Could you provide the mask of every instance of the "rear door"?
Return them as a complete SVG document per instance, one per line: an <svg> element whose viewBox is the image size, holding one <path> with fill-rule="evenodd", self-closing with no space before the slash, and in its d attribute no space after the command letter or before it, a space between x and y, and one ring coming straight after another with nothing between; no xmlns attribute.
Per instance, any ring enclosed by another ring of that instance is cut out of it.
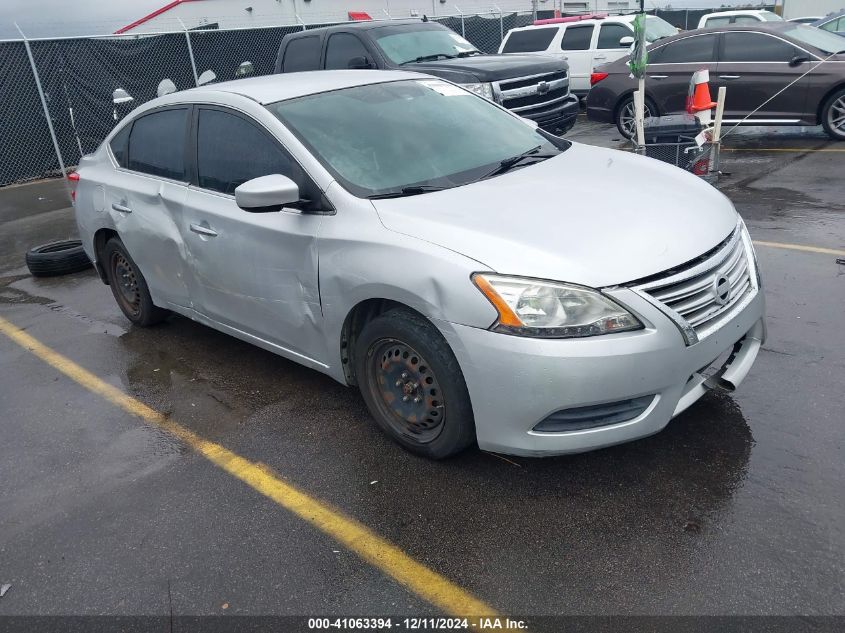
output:
<svg viewBox="0 0 845 633"><path fill-rule="evenodd" d="M678 113L685 111L690 80L694 72L703 69L709 70L713 74L716 69L716 51L718 39L717 34L707 34L695 35L672 41L664 45L652 48L649 52L649 61L646 82L646 92L655 102L661 114Z"/></svg>
<svg viewBox="0 0 845 633"><path fill-rule="evenodd" d="M302 169L272 134L247 115L217 106L197 106L195 110L196 148L195 174L187 198L182 229L192 268L191 298L194 310L217 323L291 352L288 356L325 359L318 288L316 234L324 216L289 208L264 213L246 212L235 204L234 191L237 186L256 177L273 174L286 175L299 184L302 197L317 200L321 195Z"/></svg>
<svg viewBox="0 0 845 633"><path fill-rule="evenodd" d="M105 212L110 214L121 239L143 275L156 305L188 306L188 272L184 256L184 248L179 227L187 191L186 153L191 107L175 106L155 110L139 117L129 124L126 135L121 132L113 141L111 149L118 166L110 180L104 183L105 197Z"/></svg>
<svg viewBox="0 0 845 633"><path fill-rule="evenodd" d="M570 70L570 89L574 92L586 94L590 87L590 77L593 66L593 38L595 26L591 24L568 24L564 30L561 40L561 49L564 53L564 59L568 62Z"/></svg>
<svg viewBox="0 0 845 633"><path fill-rule="evenodd" d="M715 89L723 85L727 87L725 106L725 120L738 120L751 114L751 119L771 122L796 123L801 119L805 108L809 78L804 78L786 88L809 69L807 63L791 64L792 59L801 56L808 58L808 54L787 41L767 33L747 31L728 31L721 34L718 69L712 78ZM776 94L786 87L783 93Z"/></svg>

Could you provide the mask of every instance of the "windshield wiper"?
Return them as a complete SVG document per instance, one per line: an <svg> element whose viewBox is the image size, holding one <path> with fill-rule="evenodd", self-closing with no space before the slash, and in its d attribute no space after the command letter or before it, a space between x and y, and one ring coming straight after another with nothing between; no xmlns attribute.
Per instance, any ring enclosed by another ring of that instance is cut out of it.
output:
<svg viewBox="0 0 845 633"><path fill-rule="evenodd" d="M450 59L454 59L456 55L451 55L442 53L429 54L431 55L420 56L414 59L403 62L397 65L404 65L412 63L418 63L426 61L433 61L439 58Z"/></svg>
<svg viewBox="0 0 845 633"><path fill-rule="evenodd" d="M464 58L473 55L484 55L484 53L478 50L473 50L469 51L465 51L459 52L456 56L459 58Z"/></svg>
<svg viewBox="0 0 845 633"><path fill-rule="evenodd" d="M412 186L402 187L401 189L367 196L367 198L372 200L381 199L385 199L405 197L423 194L425 193L444 190L446 187L426 185L418 185L416 186Z"/></svg>
<svg viewBox="0 0 845 633"><path fill-rule="evenodd" d="M497 167L481 177L479 180L487 179L499 175L508 171L524 160L530 158L540 158L542 159L554 157L558 154L539 153L542 146L538 145L518 155L501 160Z"/></svg>

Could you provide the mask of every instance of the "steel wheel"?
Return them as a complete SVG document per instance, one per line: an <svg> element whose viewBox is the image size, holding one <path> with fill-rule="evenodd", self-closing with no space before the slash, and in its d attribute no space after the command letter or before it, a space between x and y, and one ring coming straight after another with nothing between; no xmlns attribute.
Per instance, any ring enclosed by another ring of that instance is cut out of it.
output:
<svg viewBox="0 0 845 633"><path fill-rule="evenodd" d="M827 110L827 123L829 128L836 134L845 138L845 94L844 94L831 103Z"/></svg>
<svg viewBox="0 0 845 633"><path fill-rule="evenodd" d="M445 405L442 392L436 376L427 361L418 352L408 345L395 339L381 339L373 344L368 364L371 375L370 385L373 392L373 400L385 419L396 432L420 444L432 442L440 435L445 423Z"/></svg>
<svg viewBox="0 0 845 633"><path fill-rule="evenodd" d="M110 259L110 265L113 279L116 283L117 292L113 293L126 314L136 317L140 315L141 307L141 294L134 268L123 254L118 251L112 251Z"/></svg>
<svg viewBox="0 0 845 633"><path fill-rule="evenodd" d="M632 138L636 135L634 109L634 102L632 97L621 106L617 119L617 125L621 133L628 138ZM651 112L647 100L644 104L644 117L647 118L651 116Z"/></svg>

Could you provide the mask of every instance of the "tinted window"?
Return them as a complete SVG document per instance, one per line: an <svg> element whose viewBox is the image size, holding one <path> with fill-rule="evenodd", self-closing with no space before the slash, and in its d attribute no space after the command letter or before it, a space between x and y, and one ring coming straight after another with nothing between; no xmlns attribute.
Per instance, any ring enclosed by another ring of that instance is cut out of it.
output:
<svg viewBox="0 0 845 633"><path fill-rule="evenodd" d="M546 50L557 32L558 28L539 28L520 31L512 31L507 39L502 51L504 53L533 52Z"/></svg>
<svg viewBox="0 0 845 633"><path fill-rule="evenodd" d="M326 69L347 69L349 66L349 61L356 57L364 57L370 59L367 51L357 36L345 33L338 33L330 36L327 47L325 66Z"/></svg>
<svg viewBox="0 0 845 633"><path fill-rule="evenodd" d="M118 164L122 167L127 167L127 142L131 125L126 125L126 126L114 136L110 143L111 150Z"/></svg>
<svg viewBox="0 0 845 633"><path fill-rule="evenodd" d="M291 40L288 45L285 52L283 64L283 72L291 72L315 70L319 69L320 41L318 36L310 36Z"/></svg>
<svg viewBox="0 0 845 633"><path fill-rule="evenodd" d="M845 30L845 17L840 18L832 20L826 24L820 25L822 29L833 32L837 32Z"/></svg>
<svg viewBox="0 0 845 633"><path fill-rule="evenodd" d="M716 35L703 35L690 37L672 42L650 53L649 61L653 63L698 63L714 61L714 46L716 39Z"/></svg>
<svg viewBox="0 0 845 633"><path fill-rule="evenodd" d="M779 61L788 62L795 56L795 47L780 39L763 34L748 32L733 32L723 34L723 42L724 50L720 61L733 62L764 62Z"/></svg>
<svg viewBox="0 0 845 633"><path fill-rule="evenodd" d="M198 182L200 187L232 195L237 186L256 177L274 174L282 174L297 180L294 175L291 161L284 150L263 131L240 117L222 111L202 109L199 115L197 135L197 160Z"/></svg>
<svg viewBox="0 0 845 633"><path fill-rule="evenodd" d="M723 17L710 18L705 21L704 28L711 28L715 27L728 25L731 21L731 16Z"/></svg>
<svg viewBox="0 0 845 633"><path fill-rule="evenodd" d="M752 24L760 22L761 20L755 17L751 16L734 16L733 24L741 25L746 24Z"/></svg>
<svg viewBox="0 0 845 633"><path fill-rule="evenodd" d="M134 122L129 140L128 157L128 168L134 170L154 175L182 181L186 180L184 163L187 109L171 109L142 116Z"/></svg>
<svg viewBox="0 0 845 633"><path fill-rule="evenodd" d="M566 28L561 44L561 50L589 50L594 28L591 24L588 26L570 26Z"/></svg>
<svg viewBox="0 0 845 633"><path fill-rule="evenodd" d="M617 24L606 24L601 26L600 31L597 48L602 49L609 49L624 48L619 44L622 37L633 37L633 32L627 27Z"/></svg>

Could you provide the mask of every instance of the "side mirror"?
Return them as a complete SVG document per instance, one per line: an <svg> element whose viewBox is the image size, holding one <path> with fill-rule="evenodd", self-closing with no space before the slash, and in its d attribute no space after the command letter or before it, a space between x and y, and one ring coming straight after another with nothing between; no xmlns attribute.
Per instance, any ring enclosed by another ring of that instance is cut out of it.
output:
<svg viewBox="0 0 845 633"><path fill-rule="evenodd" d="M216 75L213 71L209 69L200 74L197 80L197 85L200 86L213 82L217 79Z"/></svg>
<svg viewBox="0 0 845 633"><path fill-rule="evenodd" d="M367 57L361 56L350 58L347 67L349 69L371 69L375 66L369 61Z"/></svg>
<svg viewBox="0 0 845 633"><path fill-rule="evenodd" d="M252 179L238 186L235 190L235 199L237 206L245 211L258 213L265 212L279 211L285 206L291 206L301 201L298 186L288 177L278 174L273 174Z"/></svg>
<svg viewBox="0 0 845 633"><path fill-rule="evenodd" d="M235 77L243 77L251 75L255 73L255 69L253 64L249 61L244 61L236 68L235 73Z"/></svg>
<svg viewBox="0 0 845 633"><path fill-rule="evenodd" d="M118 88L113 91L112 97L114 105L130 102L135 99L129 95L127 91L121 88Z"/></svg>
<svg viewBox="0 0 845 633"><path fill-rule="evenodd" d="M796 55L790 60L789 65L791 67L796 67L806 62L810 61L809 57L805 55Z"/></svg>
<svg viewBox="0 0 845 633"><path fill-rule="evenodd" d="M620 39L619 43L620 47L629 47L634 44L635 40L633 36L625 36Z"/></svg>

